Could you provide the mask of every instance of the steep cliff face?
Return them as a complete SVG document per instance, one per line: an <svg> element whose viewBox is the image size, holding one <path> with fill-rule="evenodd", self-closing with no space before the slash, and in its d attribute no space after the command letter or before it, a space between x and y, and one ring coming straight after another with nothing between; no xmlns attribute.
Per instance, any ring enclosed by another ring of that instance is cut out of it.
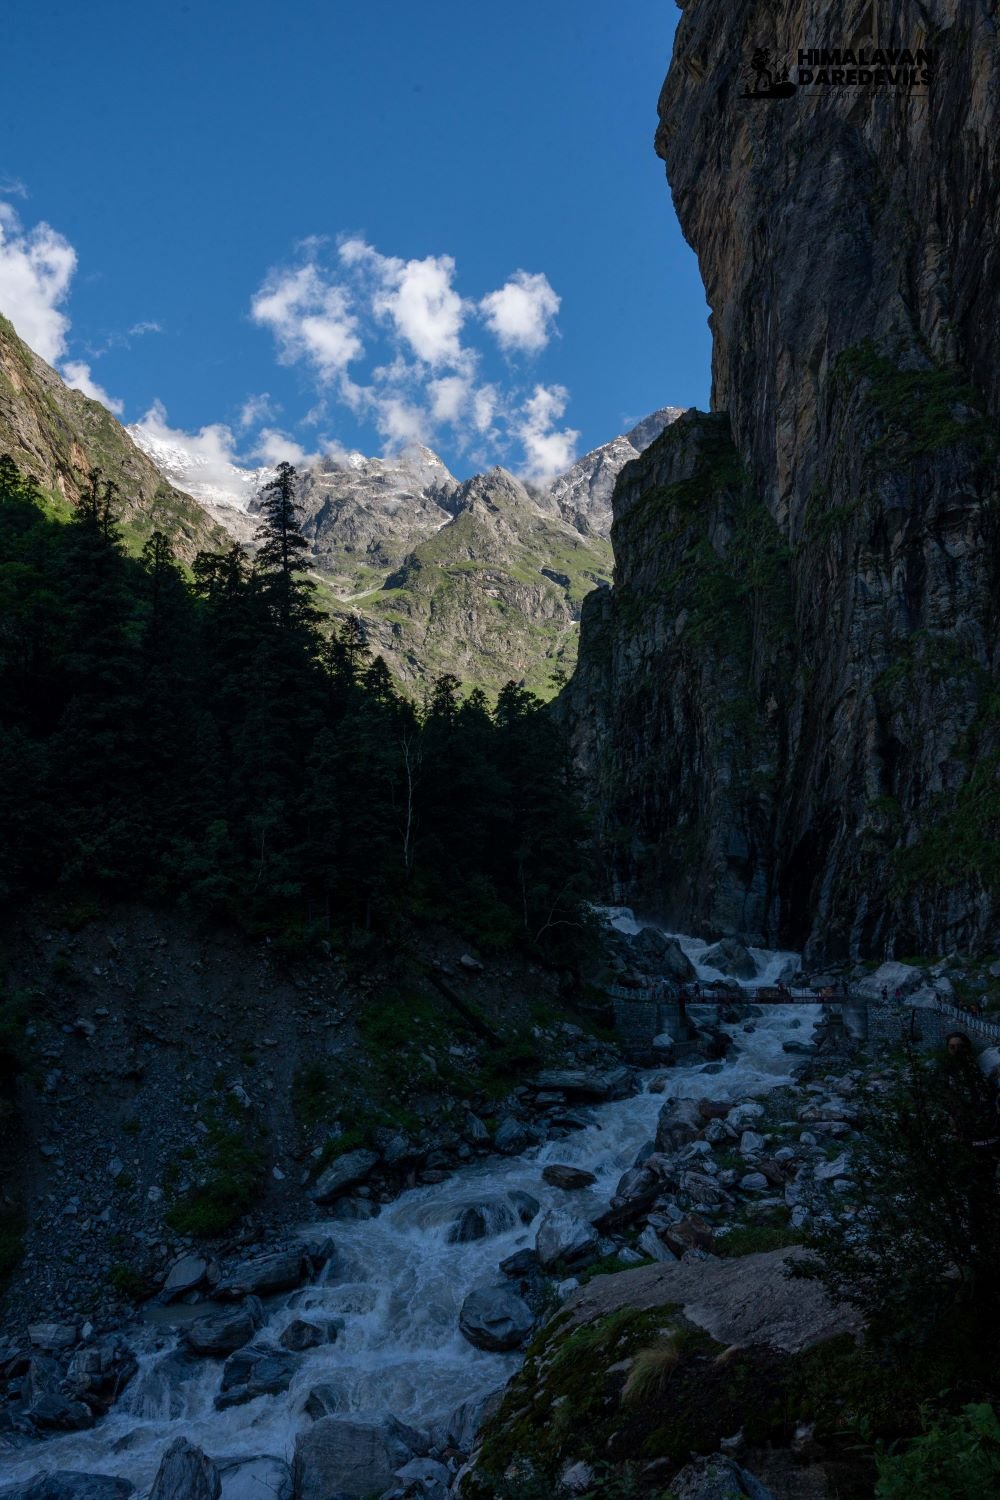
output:
<svg viewBox="0 0 1000 1500"><path fill-rule="evenodd" d="M62 378L18 337L9 321L0 315L0 453L8 453L21 470L34 476L51 498L56 509L67 512L87 485L89 472L96 468L118 484L123 504L123 529L130 548L138 552L153 530L159 528L169 536L179 559L189 563L199 550L225 550L231 539L190 496L172 486L103 405L66 386Z"/></svg>
<svg viewBox="0 0 1000 1500"><path fill-rule="evenodd" d="M813 952L897 953L1000 945L995 897L1000 879L1000 712L997 603L1000 257L997 126L1000 65L993 8L977 0L837 0L821 7L798 0L688 0L661 100L658 139L682 228L697 253L713 316L713 418L688 414L622 473L615 499L616 590L585 608L579 672L566 699L585 769L609 803L604 832L610 879L622 893L675 919L811 946ZM765 45L795 68L799 48L926 47L934 56L932 84L924 93L801 85L785 100L745 98L750 55Z"/></svg>

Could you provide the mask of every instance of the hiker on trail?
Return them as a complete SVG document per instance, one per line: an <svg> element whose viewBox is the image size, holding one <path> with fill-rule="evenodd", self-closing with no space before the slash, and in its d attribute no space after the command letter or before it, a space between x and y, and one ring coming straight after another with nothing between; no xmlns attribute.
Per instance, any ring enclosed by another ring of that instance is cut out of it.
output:
<svg viewBox="0 0 1000 1500"><path fill-rule="evenodd" d="M902 988L901 986L897 986L894 991L893 997L897 1004L902 1002L904 997Z"/></svg>
<svg viewBox="0 0 1000 1500"><path fill-rule="evenodd" d="M888 1003L889 997L888 985L883 985L881 992L881 998L884 1003Z"/></svg>

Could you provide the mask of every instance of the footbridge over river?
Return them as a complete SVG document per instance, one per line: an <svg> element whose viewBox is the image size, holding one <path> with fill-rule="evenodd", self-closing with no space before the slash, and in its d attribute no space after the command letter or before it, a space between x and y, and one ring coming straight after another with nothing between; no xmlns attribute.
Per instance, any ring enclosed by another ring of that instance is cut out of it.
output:
<svg viewBox="0 0 1000 1500"><path fill-rule="evenodd" d="M945 1003L910 1005L904 1000L885 1000L851 988L836 994L830 987L819 991L803 987L722 985L705 983L687 985L678 993L676 985L667 983L646 987L609 986L607 992L614 1011L614 1028L626 1053L639 1063L655 1062L666 1051L654 1043L666 1036L681 1044L692 1029L691 1007L714 1007L720 1025L735 1012L749 1015L756 1006L821 1005L826 1025L842 1025L854 1039L890 1045L907 1041L929 1051L942 1045L950 1032L961 1031L968 1035L977 1051L1000 1044L1000 1022Z"/></svg>

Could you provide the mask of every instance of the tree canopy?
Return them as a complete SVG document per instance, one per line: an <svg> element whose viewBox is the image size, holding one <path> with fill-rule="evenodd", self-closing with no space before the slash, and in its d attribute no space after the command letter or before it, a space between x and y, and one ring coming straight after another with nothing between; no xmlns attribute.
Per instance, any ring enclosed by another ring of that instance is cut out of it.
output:
<svg viewBox="0 0 1000 1500"><path fill-rule="evenodd" d="M39 891L99 890L187 902L200 911L228 914L262 929L389 931L400 916L448 918L489 945L519 942L570 951L586 884L585 827L562 734L540 702L511 682L492 709L484 696L442 676L419 706L403 696L380 656L373 659L359 620L332 629L315 607L295 498L296 471L284 463L263 493L258 549L199 555L185 577L164 534L154 531L139 558L128 557L115 518L121 502L115 485L95 472L69 524L47 519L34 481L0 455L0 893L8 899Z"/></svg>

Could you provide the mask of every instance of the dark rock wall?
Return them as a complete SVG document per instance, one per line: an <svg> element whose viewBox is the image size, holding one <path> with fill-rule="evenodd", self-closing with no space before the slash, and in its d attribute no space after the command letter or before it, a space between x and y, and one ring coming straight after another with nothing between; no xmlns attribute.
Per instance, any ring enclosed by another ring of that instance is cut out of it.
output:
<svg viewBox="0 0 1000 1500"><path fill-rule="evenodd" d="M1000 692L998 688L998 326L1000 181L997 134L1000 75L995 7L975 0L842 0L820 6L796 0L689 0L679 26L656 133L682 228L698 255L713 326L713 417L689 413L622 473L615 498L616 587L586 605L578 672L564 698L584 769L599 800L609 888L680 925L735 931L824 953L899 954L997 946L1000 812ZM794 68L799 47L930 47L936 58L928 94L822 89L771 102L742 98L753 47L770 46Z"/></svg>

